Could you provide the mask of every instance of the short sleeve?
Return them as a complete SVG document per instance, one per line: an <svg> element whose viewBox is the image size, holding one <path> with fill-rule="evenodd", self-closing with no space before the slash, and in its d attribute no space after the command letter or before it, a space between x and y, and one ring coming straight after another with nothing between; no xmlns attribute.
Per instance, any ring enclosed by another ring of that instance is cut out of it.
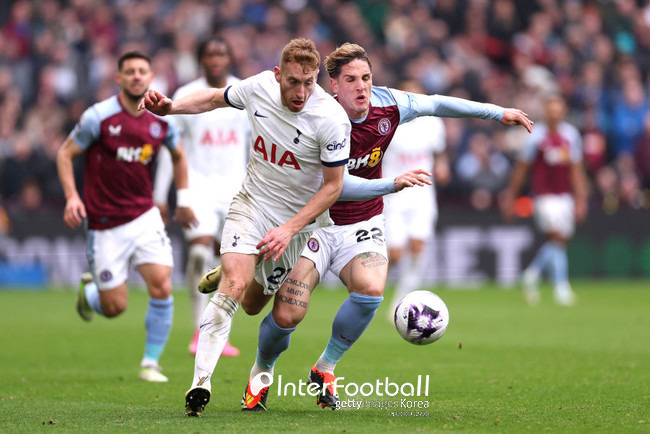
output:
<svg viewBox="0 0 650 434"><path fill-rule="evenodd" d="M322 164L329 167L335 167L347 164L349 158L350 148L350 138L351 126L346 116L344 119L337 117L328 121L322 130L321 139L321 151L320 155Z"/></svg>
<svg viewBox="0 0 650 434"><path fill-rule="evenodd" d="M540 141L543 136L537 132L539 130L534 130L532 134L528 135L527 139L519 152L518 156L518 160L522 161L526 163L531 163L535 158Z"/></svg>
<svg viewBox="0 0 650 434"><path fill-rule="evenodd" d="M224 96L226 103L233 107L237 109L242 110L247 106L248 101L248 97L252 92L250 88L252 86L252 82L251 78L235 83L227 87L225 91Z"/></svg>
<svg viewBox="0 0 650 434"><path fill-rule="evenodd" d="M177 148L179 143L180 137L178 126L173 118L169 118L167 121L167 131L165 136L163 140L163 144L169 149L173 149Z"/></svg>
<svg viewBox="0 0 650 434"><path fill-rule="evenodd" d="M85 110L80 119L73 130L70 135L73 141L82 149L86 149L99 138L101 121L100 122L99 114L94 105Z"/></svg>
<svg viewBox="0 0 650 434"><path fill-rule="evenodd" d="M569 131L567 135L568 136L570 151L570 158L571 162L575 164L582 162L583 158L582 145L582 140L580 134L576 128L569 125Z"/></svg>

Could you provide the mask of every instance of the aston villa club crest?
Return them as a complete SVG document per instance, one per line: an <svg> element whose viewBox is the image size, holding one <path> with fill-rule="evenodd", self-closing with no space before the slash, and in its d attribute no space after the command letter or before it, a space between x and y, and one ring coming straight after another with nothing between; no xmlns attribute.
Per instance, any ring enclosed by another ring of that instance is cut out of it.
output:
<svg viewBox="0 0 650 434"><path fill-rule="evenodd" d="M157 122L152 122L149 127L149 131L150 135L154 138L158 138L161 136L162 132L162 126Z"/></svg>
<svg viewBox="0 0 650 434"><path fill-rule="evenodd" d="M386 118L383 118L379 121L378 126L378 132L382 135L386 135L390 132L391 128L391 124L390 120Z"/></svg>
<svg viewBox="0 0 650 434"><path fill-rule="evenodd" d="M307 243L308 248L313 252L317 252L319 249L319 242L313 237L309 239Z"/></svg>

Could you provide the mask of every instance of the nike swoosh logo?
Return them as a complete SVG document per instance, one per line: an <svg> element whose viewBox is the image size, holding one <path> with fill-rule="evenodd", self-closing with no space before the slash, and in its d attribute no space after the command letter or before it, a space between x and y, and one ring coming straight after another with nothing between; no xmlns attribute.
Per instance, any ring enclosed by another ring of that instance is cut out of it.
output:
<svg viewBox="0 0 650 434"><path fill-rule="evenodd" d="M261 114L256 110L254 113L255 118L256 117L266 118L268 117Z"/></svg>
<svg viewBox="0 0 650 434"><path fill-rule="evenodd" d="M212 276L217 273L215 272L217 271L214 271L209 273L205 276L206 278L206 280L210 281Z"/></svg>

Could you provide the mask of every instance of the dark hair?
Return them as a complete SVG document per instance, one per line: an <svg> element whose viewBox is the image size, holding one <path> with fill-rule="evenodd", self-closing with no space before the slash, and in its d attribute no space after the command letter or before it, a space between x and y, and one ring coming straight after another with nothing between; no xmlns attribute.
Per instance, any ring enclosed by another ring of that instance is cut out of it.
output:
<svg viewBox="0 0 650 434"><path fill-rule="evenodd" d="M124 53L118 60L118 70L121 70L123 65L126 60L135 59L142 59L146 61L151 65L151 59L146 55L138 51L131 51Z"/></svg>
<svg viewBox="0 0 650 434"><path fill-rule="evenodd" d="M367 62L372 71L372 66L368 56L364 48L356 44L346 42L330 54L325 61L325 66L330 77L335 79L340 75L342 67L354 60L359 59Z"/></svg>
<svg viewBox="0 0 650 434"><path fill-rule="evenodd" d="M225 45L227 52L228 56L232 59L233 55L232 48L228 42L222 36L214 35L204 40L198 45L197 50L197 60L200 62L208 46L212 43L216 43Z"/></svg>

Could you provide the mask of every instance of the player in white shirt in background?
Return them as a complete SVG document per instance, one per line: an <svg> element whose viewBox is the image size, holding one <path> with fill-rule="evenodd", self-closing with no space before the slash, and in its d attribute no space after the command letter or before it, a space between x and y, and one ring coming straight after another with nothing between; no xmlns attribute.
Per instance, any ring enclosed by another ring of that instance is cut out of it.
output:
<svg viewBox="0 0 650 434"><path fill-rule="evenodd" d="M434 182L433 188L417 188L407 189L398 195L386 196L384 200L384 211L389 263L398 270L395 292L389 310L389 316L392 321L396 305L405 295L421 287L426 257L422 254L427 241L435 242L435 230L438 214L435 185L446 185L450 179L450 171L445 151L446 143L446 132L443 120L438 117L419 117L408 123L399 126L383 159L383 177L395 177L407 170L413 168L432 170ZM424 90L416 81L408 81L401 84L399 88L409 92L423 94Z"/></svg>
<svg viewBox="0 0 650 434"><path fill-rule="evenodd" d="M220 264L219 252L222 232L226 215L233 197L239 190L245 175L250 139L250 126L246 112L233 108L225 108L194 115L177 115L173 116L179 128L187 155L189 183L193 207L199 222L198 226L182 231L189 245L186 272L187 281L195 330L189 349L192 354L196 354L199 336L200 319L209 301L209 296L196 291L200 278L207 270ZM224 88L241 81L230 74L232 58L231 48L225 40L214 35L201 43L198 48L198 60L204 72L203 76L179 88L173 96L174 101L197 91L213 88ZM164 217L169 215L167 200L172 177L172 167L169 152L160 154L154 185L154 200ZM222 352L223 356L239 356L239 350L227 343Z"/></svg>

